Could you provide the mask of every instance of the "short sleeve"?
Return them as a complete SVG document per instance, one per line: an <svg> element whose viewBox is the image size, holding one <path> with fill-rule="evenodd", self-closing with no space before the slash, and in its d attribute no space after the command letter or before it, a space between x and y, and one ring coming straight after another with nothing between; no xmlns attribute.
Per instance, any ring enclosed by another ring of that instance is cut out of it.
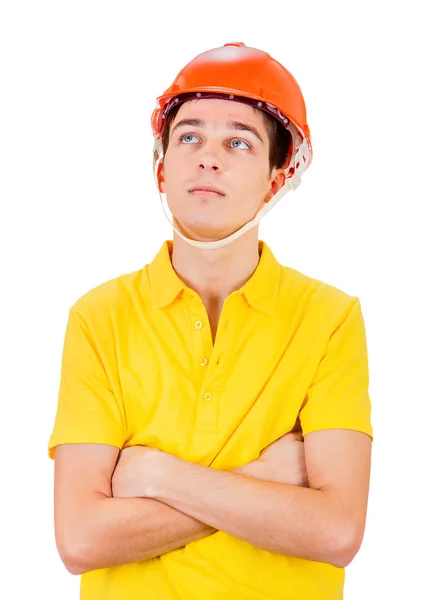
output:
<svg viewBox="0 0 433 600"><path fill-rule="evenodd" d="M121 406L113 391L102 356L105 350L91 333L89 328L80 314L75 309L70 309L64 339L57 409L55 420L48 447L49 457L53 459L55 446L67 443L100 443L123 447L124 431Z"/></svg>
<svg viewBox="0 0 433 600"><path fill-rule="evenodd" d="M366 333L359 298L355 298L331 335L308 390L299 416L304 436L311 431L336 428L341 428L361 431L373 438L371 419L371 405L369 393L369 375Z"/></svg>

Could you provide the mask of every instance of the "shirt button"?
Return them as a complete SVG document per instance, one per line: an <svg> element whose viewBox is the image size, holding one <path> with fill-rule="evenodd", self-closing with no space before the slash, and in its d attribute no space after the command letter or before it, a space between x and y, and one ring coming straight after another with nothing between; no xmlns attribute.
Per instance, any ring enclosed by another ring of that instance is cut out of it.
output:
<svg viewBox="0 0 433 600"><path fill-rule="evenodd" d="M200 363L200 366L206 366L208 363L209 362L207 358L203 358Z"/></svg>
<svg viewBox="0 0 433 600"><path fill-rule="evenodd" d="M196 329L201 329L203 325L203 324L200 320L196 320L198 321L195 321L194 325Z"/></svg>
<svg viewBox="0 0 433 600"><path fill-rule="evenodd" d="M212 397L211 393L207 392L203 395L205 401L209 401L213 398Z"/></svg>

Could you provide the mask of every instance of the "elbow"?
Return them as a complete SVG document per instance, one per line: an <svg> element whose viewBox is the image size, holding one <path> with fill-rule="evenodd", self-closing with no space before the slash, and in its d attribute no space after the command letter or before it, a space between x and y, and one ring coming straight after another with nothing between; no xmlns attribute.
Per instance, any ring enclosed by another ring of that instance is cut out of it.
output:
<svg viewBox="0 0 433 600"><path fill-rule="evenodd" d="M60 557L64 565L68 572L74 575L79 575L83 574L87 570L84 565L84 561L82 557L73 552L67 551L65 550L59 551Z"/></svg>
<svg viewBox="0 0 433 600"><path fill-rule="evenodd" d="M84 545L72 537L67 540L59 540L57 543L57 548L61 559L68 572L74 575L81 575L91 569L88 564L87 555L88 557L88 549L84 547Z"/></svg>
<svg viewBox="0 0 433 600"><path fill-rule="evenodd" d="M363 537L363 531L357 530L354 528L345 527L339 535L335 535L331 541L330 554L330 564L339 568L346 568L352 561L360 549Z"/></svg>
<svg viewBox="0 0 433 600"><path fill-rule="evenodd" d="M89 510L83 509L77 518L76 513L65 515L55 521L55 537L58 552L62 561L68 572L74 575L81 575L89 571L98 569L103 567L102 563L104 556L104 543L101 537L101 530L93 516L99 507L94 508L91 506Z"/></svg>
<svg viewBox="0 0 433 600"><path fill-rule="evenodd" d="M73 575L81 575L89 569L82 568L75 562L69 559L67 559L62 561L69 573Z"/></svg>

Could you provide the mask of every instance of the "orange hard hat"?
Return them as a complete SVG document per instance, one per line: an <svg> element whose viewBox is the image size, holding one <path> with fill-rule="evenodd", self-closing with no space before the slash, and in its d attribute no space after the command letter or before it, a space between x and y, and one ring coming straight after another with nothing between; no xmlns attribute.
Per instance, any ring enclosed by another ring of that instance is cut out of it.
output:
<svg viewBox="0 0 433 600"><path fill-rule="evenodd" d="M155 147L162 153L162 138L167 116L172 108L182 102L192 99L215 97L244 102L271 114L293 135L285 166L286 177L291 178L299 168L298 177L308 168L312 159L312 149L310 131L307 123L305 102L300 87L291 73L282 65L266 52L247 46L241 42L235 42L200 53L179 72L171 86L157 99L157 105L152 114L151 125L155 140Z"/></svg>

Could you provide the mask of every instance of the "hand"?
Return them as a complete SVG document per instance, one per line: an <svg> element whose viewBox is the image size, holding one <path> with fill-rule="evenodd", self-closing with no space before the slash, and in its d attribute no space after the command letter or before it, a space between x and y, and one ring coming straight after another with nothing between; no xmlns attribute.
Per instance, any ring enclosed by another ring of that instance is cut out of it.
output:
<svg viewBox="0 0 433 600"><path fill-rule="evenodd" d="M112 478L112 491L113 497L148 497L149 491L153 481L156 471L159 467L159 463L160 457L163 453L157 449L140 445L136 445L122 449L119 456Z"/></svg>
<svg viewBox="0 0 433 600"><path fill-rule="evenodd" d="M301 431L293 431L284 435L265 448L258 459L236 470L241 474L268 481L283 483L305 487L309 487L309 484L305 460L303 436Z"/></svg>

